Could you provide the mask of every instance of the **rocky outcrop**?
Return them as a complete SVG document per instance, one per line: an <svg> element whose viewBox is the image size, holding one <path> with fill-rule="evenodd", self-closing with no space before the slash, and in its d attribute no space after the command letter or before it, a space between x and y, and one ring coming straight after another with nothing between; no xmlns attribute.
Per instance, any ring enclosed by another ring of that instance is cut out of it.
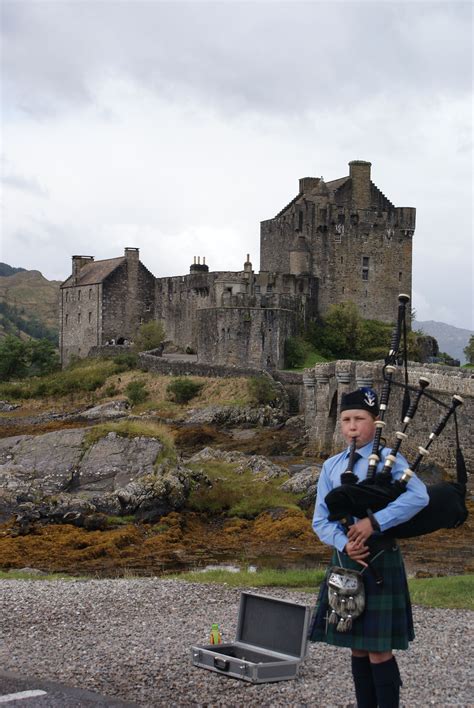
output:
<svg viewBox="0 0 474 708"><path fill-rule="evenodd" d="M165 454L165 446L158 437L130 436L117 432L100 433L99 428L75 428L51 432L41 435L23 435L0 439L0 521L15 515L19 533L28 533L35 522L70 523L90 529L102 529L108 525L107 517L132 515L145 521L154 521L165 515L183 508L191 491L196 484L203 486L211 484L206 474L206 462L221 462L231 464L238 485L238 475L251 471L259 481L282 478L283 489L300 494L314 494L317 469L310 467L294 470L290 480L285 482L289 470L260 455L249 455L234 451L224 451L207 447L185 461Z"/></svg>
<svg viewBox="0 0 474 708"><path fill-rule="evenodd" d="M0 401L0 412L9 412L14 410L20 407L20 405L18 404L12 404L8 402L1 400Z"/></svg>
<svg viewBox="0 0 474 708"><path fill-rule="evenodd" d="M164 449L163 443L156 437L127 437L111 432L88 444L89 431L85 429L74 429L33 436L17 436L0 440L0 514L3 518L15 513L20 522L29 523L36 520L65 521L85 525L85 518L95 513L114 514L145 514L157 516L181 508L195 478L202 481L202 473L191 471L179 464L156 465Z"/></svg>
<svg viewBox="0 0 474 708"><path fill-rule="evenodd" d="M207 447L202 450L191 457L188 461L189 464L212 461L217 461L234 464L236 474L241 474L245 471L249 470L256 474L259 473L261 479L267 479L280 477L288 473L285 469L273 463L265 457L258 455L247 456L245 454L233 451L224 451Z"/></svg>
<svg viewBox="0 0 474 708"><path fill-rule="evenodd" d="M93 421L107 420L123 418L129 416L130 406L128 401L124 399L118 399L104 403L68 416L65 419Z"/></svg>
<svg viewBox="0 0 474 708"><path fill-rule="evenodd" d="M190 411L187 416L186 421L188 424L213 425L227 427L249 427L257 425L264 426L271 426L281 424L288 418L288 414L281 408L275 408L268 405L259 407L244 406L240 407L236 406L211 406Z"/></svg>

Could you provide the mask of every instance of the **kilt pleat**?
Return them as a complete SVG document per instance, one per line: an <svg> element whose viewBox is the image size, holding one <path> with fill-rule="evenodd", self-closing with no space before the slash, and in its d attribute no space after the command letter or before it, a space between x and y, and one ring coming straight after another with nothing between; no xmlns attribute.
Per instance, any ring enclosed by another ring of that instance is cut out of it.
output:
<svg viewBox="0 0 474 708"><path fill-rule="evenodd" d="M411 604L403 561L399 548L384 551L373 560L372 564L383 578L383 585L377 585L374 576L367 568L362 575L366 596L366 605L363 614L354 620L351 632L338 632L334 625L327 624L327 618L329 614L327 582L325 580L321 585L309 632L309 640L315 642L325 642L329 644L374 652L388 651L392 649L407 649L409 641L414 640L414 633ZM339 559L345 568L361 570L361 566L349 558L346 554L333 552L332 565L340 565Z"/></svg>

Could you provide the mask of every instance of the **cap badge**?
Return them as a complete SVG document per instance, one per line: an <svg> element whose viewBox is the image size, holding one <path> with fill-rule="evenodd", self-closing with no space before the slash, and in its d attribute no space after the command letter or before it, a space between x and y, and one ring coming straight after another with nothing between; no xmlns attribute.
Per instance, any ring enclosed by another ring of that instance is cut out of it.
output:
<svg viewBox="0 0 474 708"><path fill-rule="evenodd" d="M371 407L375 406L376 398L374 393L370 391L366 391L365 393L364 400L367 405Z"/></svg>

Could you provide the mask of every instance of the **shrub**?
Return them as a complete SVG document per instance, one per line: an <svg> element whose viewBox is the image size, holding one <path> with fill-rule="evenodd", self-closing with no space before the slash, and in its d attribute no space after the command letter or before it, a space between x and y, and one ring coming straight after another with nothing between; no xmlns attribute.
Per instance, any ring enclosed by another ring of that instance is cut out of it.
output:
<svg viewBox="0 0 474 708"><path fill-rule="evenodd" d="M186 403L196 396L197 396L203 386L203 383L196 382L191 379L182 377L179 377L172 380L167 387L167 393L174 402L182 404Z"/></svg>
<svg viewBox="0 0 474 708"><path fill-rule="evenodd" d="M299 337L290 337L285 342L284 355L285 363L285 367L291 369L300 367L304 364L309 348L309 344Z"/></svg>
<svg viewBox="0 0 474 708"><path fill-rule="evenodd" d="M474 335L471 335L468 343L464 349L463 348L463 352L467 360L468 365L469 364L474 364Z"/></svg>
<svg viewBox="0 0 474 708"><path fill-rule="evenodd" d="M113 356L113 360L116 365L117 369L117 374L127 370L131 370L137 368L138 364L138 354L131 352L127 352L114 357Z"/></svg>
<svg viewBox="0 0 474 708"><path fill-rule="evenodd" d="M164 329L162 323L157 321L151 321L144 323L140 326L134 339L134 347L136 351L148 351L157 348L163 341L165 337Z"/></svg>
<svg viewBox="0 0 474 708"><path fill-rule="evenodd" d="M247 383L249 394L253 403L260 405L265 405L275 403L279 400L279 392L273 380L269 377L264 375L251 377Z"/></svg>
<svg viewBox="0 0 474 708"><path fill-rule="evenodd" d="M148 398L149 394L143 382L136 380L132 380L126 387L125 391L131 404L136 405L144 402Z"/></svg>

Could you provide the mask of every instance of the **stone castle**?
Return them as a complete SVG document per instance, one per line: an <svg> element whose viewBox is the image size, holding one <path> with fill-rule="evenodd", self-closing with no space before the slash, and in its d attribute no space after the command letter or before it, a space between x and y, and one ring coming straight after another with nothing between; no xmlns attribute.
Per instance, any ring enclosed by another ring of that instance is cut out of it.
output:
<svg viewBox="0 0 474 708"><path fill-rule="evenodd" d="M255 273L248 255L241 271L211 272L204 258L195 258L187 275L157 278L140 262L138 248L125 248L124 256L96 262L92 256L72 256L72 275L60 287L60 347L62 363L66 364L72 356L86 357L91 349L111 343L120 345L132 341L140 324L152 320L163 322L167 339L180 349L197 353L198 362L230 366L246 366L271 370L283 367L285 340L299 333L310 320L325 313L332 304L352 300L364 318L393 322L398 293L403 292L411 295L412 247L416 210L410 207L395 207L371 180L371 163L357 160L349 163L349 175L329 182L322 178L306 177L299 180L299 192L274 218L261 222L260 251L260 271Z"/></svg>

